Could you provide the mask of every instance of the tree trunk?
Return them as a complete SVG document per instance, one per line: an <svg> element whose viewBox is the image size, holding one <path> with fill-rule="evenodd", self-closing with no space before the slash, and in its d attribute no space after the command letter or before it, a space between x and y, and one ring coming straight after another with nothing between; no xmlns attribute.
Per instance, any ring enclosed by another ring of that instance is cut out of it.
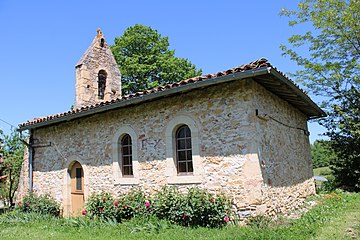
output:
<svg viewBox="0 0 360 240"><path fill-rule="evenodd" d="M10 167L9 172L9 177L8 175L9 183L9 191L8 193L9 205L11 208L14 204L13 203L13 197L11 193L12 193L12 184L13 186L12 179L12 172Z"/></svg>

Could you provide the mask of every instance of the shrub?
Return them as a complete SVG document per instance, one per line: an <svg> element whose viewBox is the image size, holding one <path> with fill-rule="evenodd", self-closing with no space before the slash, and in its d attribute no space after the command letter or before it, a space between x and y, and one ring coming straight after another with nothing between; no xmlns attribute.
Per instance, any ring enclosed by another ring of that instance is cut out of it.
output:
<svg viewBox="0 0 360 240"><path fill-rule="evenodd" d="M98 194L95 194L91 195L86 204L85 211L82 211L82 215L86 215L92 218L98 218L107 220L111 220L116 219L119 223L121 220L121 216L120 218L117 204L118 205L116 200L112 197L110 193L102 193Z"/></svg>
<svg viewBox="0 0 360 240"><path fill-rule="evenodd" d="M229 215L230 215L231 203L227 198L222 195L217 196L199 188L193 188L189 189L187 194L180 193L176 187L164 187L151 198L146 198L144 193L139 189L132 189L129 193L120 195L117 199L113 197L108 193L94 194L88 200L83 214L91 218L96 218L114 222L120 222L126 219L130 219L136 216L137 217L148 219L154 217L165 220L185 226L219 227L224 225L230 220Z"/></svg>
<svg viewBox="0 0 360 240"><path fill-rule="evenodd" d="M147 213L150 208L147 206L150 202L145 201L144 193L140 190L136 189L132 189L129 193L120 195L119 198L115 198L109 193L93 194L88 200L85 207L86 210L81 213L84 215L86 215L92 218L98 218L103 219L109 221L115 221L120 222L124 219L129 219L137 215L142 215Z"/></svg>
<svg viewBox="0 0 360 240"><path fill-rule="evenodd" d="M59 216L60 214L60 206L51 196L47 195L42 195L38 196L34 194L30 193L30 194L24 197L22 202L18 202L17 208L22 212L33 212L42 214L46 214L54 216Z"/></svg>
<svg viewBox="0 0 360 240"><path fill-rule="evenodd" d="M146 214L150 214L153 210L153 208L151 204L151 200L146 200L144 192L140 190L142 189L133 188L128 193L120 195L119 199L119 203L121 211L121 218L124 219L129 219L135 216L139 216Z"/></svg>
<svg viewBox="0 0 360 240"><path fill-rule="evenodd" d="M170 220L170 221L181 225L192 226L213 227L217 227L225 225L230 220L229 215L230 215L231 203L227 198L222 195L216 196L203 189L197 188L190 188L187 194L180 193L177 188L171 187L164 187L161 191L156 194L153 199L155 213L158 218Z"/></svg>
<svg viewBox="0 0 360 240"><path fill-rule="evenodd" d="M229 218L231 208L231 204L229 200L225 196L221 195L216 196L212 194L205 190L198 188L191 188L186 196L186 212L188 220L189 225L193 226L212 227L217 227L225 225L230 219Z"/></svg>
<svg viewBox="0 0 360 240"><path fill-rule="evenodd" d="M185 224L187 221L185 217L186 200L185 195L180 193L177 188L173 187L167 187L165 186L153 196L153 206L155 210L155 214L158 218L162 219L166 219L174 223L180 223Z"/></svg>

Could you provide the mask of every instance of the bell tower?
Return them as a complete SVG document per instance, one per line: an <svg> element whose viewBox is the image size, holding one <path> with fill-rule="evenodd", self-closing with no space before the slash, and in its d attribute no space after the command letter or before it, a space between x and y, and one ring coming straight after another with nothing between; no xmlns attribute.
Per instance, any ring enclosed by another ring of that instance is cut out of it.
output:
<svg viewBox="0 0 360 240"><path fill-rule="evenodd" d="M100 29L98 29L97 34L89 47L75 66L76 72L76 90L75 103L74 107L75 109L115 99L121 97L121 75L114 57Z"/></svg>

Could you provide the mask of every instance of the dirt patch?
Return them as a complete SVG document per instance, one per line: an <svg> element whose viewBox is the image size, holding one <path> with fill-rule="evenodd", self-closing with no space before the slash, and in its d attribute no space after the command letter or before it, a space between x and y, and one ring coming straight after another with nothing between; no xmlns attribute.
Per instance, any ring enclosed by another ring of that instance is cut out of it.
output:
<svg viewBox="0 0 360 240"><path fill-rule="evenodd" d="M347 228L346 231L346 235L351 238L354 239L358 239L358 236L359 238L357 231L352 228Z"/></svg>

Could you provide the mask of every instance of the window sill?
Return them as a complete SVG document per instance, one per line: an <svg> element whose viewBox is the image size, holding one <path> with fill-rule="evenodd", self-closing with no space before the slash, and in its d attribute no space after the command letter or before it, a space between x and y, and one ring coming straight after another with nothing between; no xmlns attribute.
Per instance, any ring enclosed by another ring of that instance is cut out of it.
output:
<svg viewBox="0 0 360 240"><path fill-rule="evenodd" d="M115 180L114 186L115 184L115 186L120 185L137 185L139 184L139 180L136 178L120 178L122 179Z"/></svg>
<svg viewBox="0 0 360 240"><path fill-rule="evenodd" d="M168 184L185 184L183 185L190 184L201 184L202 182L201 178L200 176L188 175L177 175L179 176L175 176L168 178Z"/></svg>

